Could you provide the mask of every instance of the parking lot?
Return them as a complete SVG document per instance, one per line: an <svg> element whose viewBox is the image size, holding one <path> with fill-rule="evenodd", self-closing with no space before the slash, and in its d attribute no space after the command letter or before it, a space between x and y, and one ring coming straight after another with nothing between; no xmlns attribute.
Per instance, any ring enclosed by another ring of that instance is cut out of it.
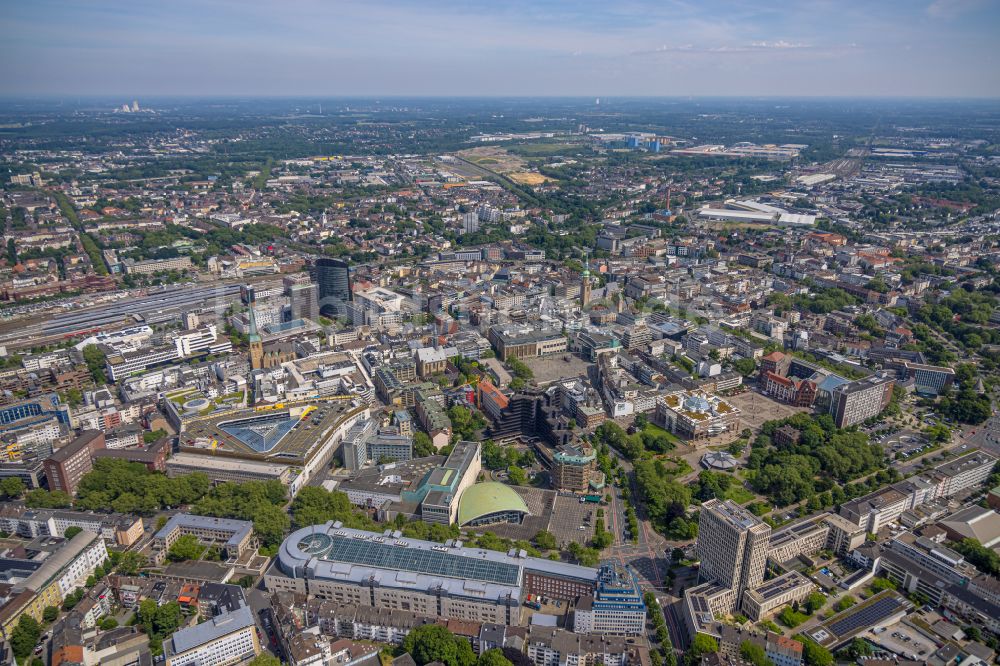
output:
<svg viewBox="0 0 1000 666"><path fill-rule="evenodd" d="M934 643L913 628L903 623L898 623L888 627L876 634L869 632L863 635L869 640L879 645L888 651L919 661L925 661L927 656L936 649Z"/></svg>
<svg viewBox="0 0 1000 666"><path fill-rule="evenodd" d="M572 604L569 601L549 599L533 595L531 602L527 602L520 607L522 624L526 625L530 625L532 616L536 613L555 617L557 626L566 628L569 617L569 612L572 608ZM526 604L535 602L539 603L542 608L536 609Z"/></svg>
<svg viewBox="0 0 1000 666"><path fill-rule="evenodd" d="M586 375L589 363L578 355L569 352L549 356L523 359L524 363L531 369L536 383L541 386L570 377L575 377Z"/></svg>
<svg viewBox="0 0 1000 666"><path fill-rule="evenodd" d="M557 543L567 543L573 541L582 543L590 539L593 533L598 505L590 503L580 503L576 496L564 496L560 495L556 497L549 523L549 530L555 536ZM585 519L591 515L589 522ZM585 529L580 529L581 525Z"/></svg>
<svg viewBox="0 0 1000 666"><path fill-rule="evenodd" d="M524 499L530 513L521 524L503 523L476 528L472 531L481 532L490 531L500 537L518 540L531 540L540 530L546 530L553 534L557 543L561 546L574 542L585 544L592 538L596 521L598 505L590 503L580 503L577 496L562 496L551 490L529 487L516 487L515 491Z"/></svg>
<svg viewBox="0 0 1000 666"><path fill-rule="evenodd" d="M899 432L881 436L876 440L888 456L904 459L917 455L931 448L931 444L922 434L909 430L903 430Z"/></svg>

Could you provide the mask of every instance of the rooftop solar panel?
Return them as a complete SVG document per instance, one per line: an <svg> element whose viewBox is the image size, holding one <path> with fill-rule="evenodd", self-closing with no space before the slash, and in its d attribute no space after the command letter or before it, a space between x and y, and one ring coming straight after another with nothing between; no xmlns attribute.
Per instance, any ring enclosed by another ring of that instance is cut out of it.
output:
<svg viewBox="0 0 1000 666"><path fill-rule="evenodd" d="M513 564L465 556L452 553L419 549L339 536L331 536L329 545L323 548L309 537L299 543L302 550L325 560L371 567L507 585L518 585L520 568Z"/></svg>
<svg viewBox="0 0 1000 666"><path fill-rule="evenodd" d="M842 618L827 626L834 634L840 637L850 634L860 628L875 626L883 619L891 615L899 609L901 605L900 601L895 596L887 596Z"/></svg>

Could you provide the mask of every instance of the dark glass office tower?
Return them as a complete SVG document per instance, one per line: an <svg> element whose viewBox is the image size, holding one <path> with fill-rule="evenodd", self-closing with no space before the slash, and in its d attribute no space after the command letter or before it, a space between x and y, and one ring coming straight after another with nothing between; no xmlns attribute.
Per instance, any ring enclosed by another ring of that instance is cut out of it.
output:
<svg viewBox="0 0 1000 666"><path fill-rule="evenodd" d="M345 304L353 300L352 296L349 264L344 260L329 258L320 258L315 263L317 281L319 289L319 302L321 314L341 315L345 313Z"/></svg>

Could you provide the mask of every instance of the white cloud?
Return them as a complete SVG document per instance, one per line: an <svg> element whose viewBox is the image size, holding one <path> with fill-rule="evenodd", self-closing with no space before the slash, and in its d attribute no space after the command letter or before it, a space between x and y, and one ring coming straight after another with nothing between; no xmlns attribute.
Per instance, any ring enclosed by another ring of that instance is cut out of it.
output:
<svg viewBox="0 0 1000 666"><path fill-rule="evenodd" d="M716 54L739 53L808 49L813 49L812 45L806 43L790 42L783 40L775 41L758 41L742 44L735 44L711 46L699 46L689 43L674 45L664 45L651 49L636 50L631 52L632 55L643 55L665 53L695 53Z"/></svg>
<svg viewBox="0 0 1000 666"><path fill-rule="evenodd" d="M984 0L935 0L926 8L926 12L931 18L948 19L952 19L969 12L977 9L984 4Z"/></svg>
<svg viewBox="0 0 1000 666"><path fill-rule="evenodd" d="M802 43L793 43L782 40L772 42L762 41L750 43L750 47L757 49L793 49L810 48L810 45Z"/></svg>

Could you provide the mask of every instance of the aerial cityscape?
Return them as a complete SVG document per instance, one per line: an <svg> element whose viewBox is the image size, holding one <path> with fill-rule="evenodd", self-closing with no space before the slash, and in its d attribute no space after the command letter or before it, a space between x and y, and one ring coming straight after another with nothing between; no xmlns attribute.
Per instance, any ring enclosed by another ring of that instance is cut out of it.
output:
<svg viewBox="0 0 1000 666"><path fill-rule="evenodd" d="M868 9L866 28L824 7L732 9L749 37L734 43L704 26L718 4L674 8L693 42L648 43L665 15L583 2L579 15L551 0L524 10L525 34L505 9L483 8L484 41L454 37L467 58L446 78L440 25L462 31L474 20L467 9L429 2L424 16L402 1L346 8L326 44L282 43L257 73L214 82L259 34L314 36L332 8L293 5L284 16L266 3L206 3L203 24L171 46L162 37L195 8L128 7L112 0L84 8L46 1L9 9L0 102L0 666L799 666L1000 664L1000 102L998 11L991 3L937 1L906 18L894 40L932 38L962 73L943 72L922 52L898 59L870 40L884 9ZM496 70L508 58L492 90L468 73L472 62ZM616 49L644 59L650 77L635 74ZM589 35L578 62L560 52ZM79 27L76 47L59 39Z"/></svg>

